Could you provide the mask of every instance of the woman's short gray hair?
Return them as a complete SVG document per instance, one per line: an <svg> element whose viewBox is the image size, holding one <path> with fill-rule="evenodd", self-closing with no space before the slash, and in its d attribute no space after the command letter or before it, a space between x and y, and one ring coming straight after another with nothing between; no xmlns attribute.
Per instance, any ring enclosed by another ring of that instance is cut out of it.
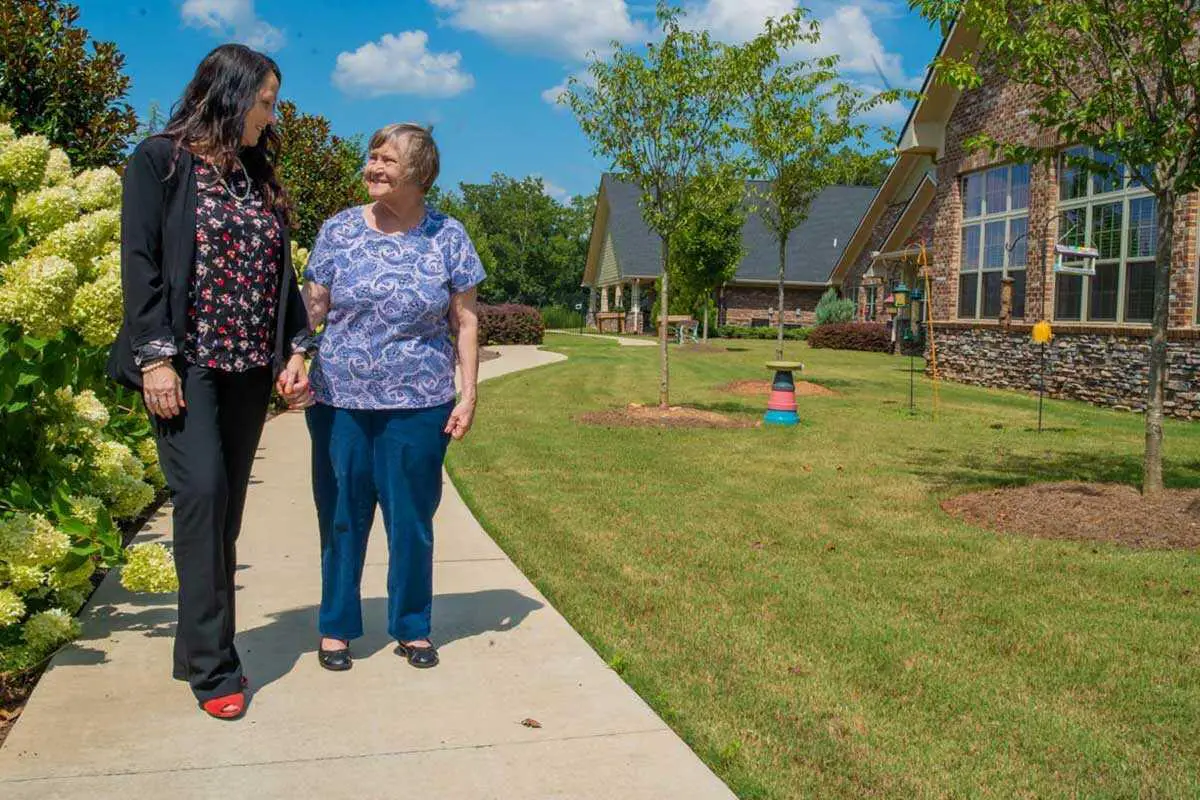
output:
<svg viewBox="0 0 1200 800"><path fill-rule="evenodd" d="M415 123L395 123L386 126L375 132L369 141L369 151L373 151L388 143L398 143L402 138L408 141L406 155L408 162L409 178L419 185L423 193L428 193L436 181L440 171L440 156L438 148L432 136L432 129Z"/></svg>

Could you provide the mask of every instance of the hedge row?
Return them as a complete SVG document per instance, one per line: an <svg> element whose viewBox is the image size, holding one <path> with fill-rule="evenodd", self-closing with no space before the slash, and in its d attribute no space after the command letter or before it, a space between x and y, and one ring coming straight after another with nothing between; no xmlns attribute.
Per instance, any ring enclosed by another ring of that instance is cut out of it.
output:
<svg viewBox="0 0 1200 800"><path fill-rule="evenodd" d="M541 315L537 309L525 305L506 304L502 305L479 305L478 310L480 328L479 335L479 345L502 345L509 344L538 345L542 343L545 328Z"/></svg>
<svg viewBox="0 0 1200 800"><path fill-rule="evenodd" d="M840 323L820 326L812 330L808 338L809 345L814 348L890 353L892 349L891 337L885 325L874 323Z"/></svg>
<svg viewBox="0 0 1200 800"><path fill-rule="evenodd" d="M716 327L716 334L717 338L744 339L776 340L778 336L778 327L755 327L728 325ZM785 340L802 341L808 339L813 328L784 328L784 336Z"/></svg>

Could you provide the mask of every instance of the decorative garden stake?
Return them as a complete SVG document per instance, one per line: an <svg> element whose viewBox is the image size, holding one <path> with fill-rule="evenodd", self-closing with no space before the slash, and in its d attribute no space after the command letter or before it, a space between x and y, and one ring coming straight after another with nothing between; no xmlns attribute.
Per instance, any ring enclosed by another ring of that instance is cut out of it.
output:
<svg viewBox="0 0 1200 800"><path fill-rule="evenodd" d="M1032 331L1033 342L1039 345L1041 352L1040 363L1039 386L1038 421L1038 433L1042 433L1043 423L1043 407L1046 346L1053 337L1051 325L1044 320L1035 324Z"/></svg>
<svg viewBox="0 0 1200 800"><path fill-rule="evenodd" d="M795 385L792 372L804 369L800 362L772 361L766 364L767 368L775 371L768 407L764 420L765 424L784 426L795 426L799 422L795 392Z"/></svg>

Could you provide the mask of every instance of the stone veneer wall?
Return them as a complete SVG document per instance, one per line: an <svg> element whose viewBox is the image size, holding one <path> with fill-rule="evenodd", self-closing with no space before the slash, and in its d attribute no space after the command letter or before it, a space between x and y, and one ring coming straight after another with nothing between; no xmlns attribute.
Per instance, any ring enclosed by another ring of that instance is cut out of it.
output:
<svg viewBox="0 0 1200 800"><path fill-rule="evenodd" d="M1143 411L1148 383L1149 335L1131 335L1126 331L1058 331L1046 350L1046 390L1048 396L1079 400L1120 410ZM949 327L936 329L939 371L942 378L969 384L1037 392L1040 348L1031 341L1030 326L1015 326L1007 332L997 327ZM1174 334L1169 346L1169 372L1165 394L1165 414L1182 419L1200 420L1200 332L1187 331Z"/></svg>

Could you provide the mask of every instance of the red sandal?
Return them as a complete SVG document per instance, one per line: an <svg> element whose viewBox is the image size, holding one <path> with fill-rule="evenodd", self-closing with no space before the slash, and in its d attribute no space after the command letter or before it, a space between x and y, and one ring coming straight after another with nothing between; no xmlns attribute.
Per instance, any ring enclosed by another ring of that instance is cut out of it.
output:
<svg viewBox="0 0 1200 800"><path fill-rule="evenodd" d="M240 717L245 712L246 702L245 692L240 691L232 694L210 699L201 703L201 708L208 714L216 719L231 720ZM248 686L248 681L244 676L240 682L243 690Z"/></svg>

